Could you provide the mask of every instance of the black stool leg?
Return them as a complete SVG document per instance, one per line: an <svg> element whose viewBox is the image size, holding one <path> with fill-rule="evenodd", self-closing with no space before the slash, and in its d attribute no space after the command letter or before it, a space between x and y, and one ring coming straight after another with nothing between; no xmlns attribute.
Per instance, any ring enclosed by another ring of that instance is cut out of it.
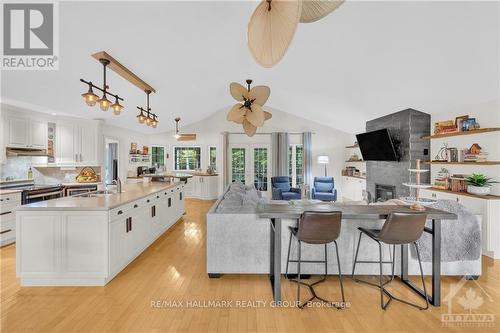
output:
<svg viewBox="0 0 500 333"><path fill-rule="evenodd" d="M338 267L339 280L340 284L342 299L342 303L340 307L343 308L345 307L345 300L343 284L343 280L342 276L340 260L338 246L336 241L334 241L336 252Z"/></svg>
<svg viewBox="0 0 500 333"><path fill-rule="evenodd" d="M302 308L304 306L301 306L300 301L300 288L301 280L300 282L301 274L301 242L302 241L298 240L298 264L297 283L298 287L297 294L297 301L300 307Z"/></svg>
<svg viewBox="0 0 500 333"><path fill-rule="evenodd" d="M358 254L361 240L362 234L362 232L359 232L358 244L357 247L355 255L353 267L352 272L352 276L351 274L352 279L356 279L354 277L355 269L357 261Z"/></svg>
<svg viewBox="0 0 500 333"><path fill-rule="evenodd" d="M285 277L288 278L288 270L290 258L291 244L292 239L293 235L293 234L290 230L290 234L289 243L287 256L286 271Z"/></svg>
<svg viewBox="0 0 500 333"><path fill-rule="evenodd" d="M422 263L421 265L421 260L419 252L418 245L415 241L414 244L416 250L417 258L418 259L421 276L422 285L423 285L424 295L426 302L426 306L423 308L419 308L422 310L427 310L429 306L429 305L426 288L423 272Z"/></svg>

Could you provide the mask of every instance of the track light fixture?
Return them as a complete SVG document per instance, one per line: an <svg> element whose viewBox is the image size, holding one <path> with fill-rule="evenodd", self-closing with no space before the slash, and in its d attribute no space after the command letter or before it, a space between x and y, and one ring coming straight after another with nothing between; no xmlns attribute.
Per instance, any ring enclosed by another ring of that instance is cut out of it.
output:
<svg viewBox="0 0 500 333"><path fill-rule="evenodd" d="M151 110L149 102L149 97L151 93L151 90L145 90L145 92L147 96L147 106L145 110L144 108L137 106L137 109L141 110L140 111L140 112L136 117L141 124L144 123L151 127L156 128L159 122L158 117L157 115L151 112Z"/></svg>
<svg viewBox="0 0 500 333"><path fill-rule="evenodd" d="M107 111L111 105L114 115L119 115L124 107L118 102L124 100L116 94L114 94L108 91L109 87L106 81L106 67L111 62L107 59L102 58L98 60L103 66L103 87L101 88L95 85L91 81L87 81L81 78L80 81L88 85L88 91L81 95L84 99L87 105L91 107L95 106L98 103L102 111ZM101 98L93 92L93 88L102 92L103 94ZM113 103L106 97L109 95L115 98L115 103L111 104Z"/></svg>

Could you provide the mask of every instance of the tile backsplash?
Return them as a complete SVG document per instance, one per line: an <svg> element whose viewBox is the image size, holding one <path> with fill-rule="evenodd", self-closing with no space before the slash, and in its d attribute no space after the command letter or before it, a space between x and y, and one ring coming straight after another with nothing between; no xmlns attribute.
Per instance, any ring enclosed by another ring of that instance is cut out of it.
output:
<svg viewBox="0 0 500 333"><path fill-rule="evenodd" d="M75 178L82 169L82 167L63 169L56 167L47 167L43 168L32 168L34 183L43 184L54 184L71 182L75 182ZM40 157L20 156L8 157L3 165L0 166L0 176L1 180L5 180L8 176L14 179L27 179L28 170L33 164L40 163ZM97 173L101 173L99 168L94 168Z"/></svg>

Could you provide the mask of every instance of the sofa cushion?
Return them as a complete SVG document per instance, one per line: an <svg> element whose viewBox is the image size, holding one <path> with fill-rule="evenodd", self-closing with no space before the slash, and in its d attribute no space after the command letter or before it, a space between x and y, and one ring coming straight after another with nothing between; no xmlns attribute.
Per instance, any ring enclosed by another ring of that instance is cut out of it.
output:
<svg viewBox="0 0 500 333"><path fill-rule="evenodd" d="M328 193L316 192L314 198L315 199L325 201L334 201L335 197L336 196L332 193Z"/></svg>
<svg viewBox="0 0 500 333"><path fill-rule="evenodd" d="M283 192L282 195L283 200L292 200L301 199L301 194L296 192Z"/></svg>
<svg viewBox="0 0 500 333"><path fill-rule="evenodd" d="M289 182L275 182L273 186L274 187L280 189L281 189L282 192L289 192L290 190L290 186Z"/></svg>
<svg viewBox="0 0 500 333"><path fill-rule="evenodd" d="M332 192L333 188L333 183L327 183L319 182L315 182L315 191L318 192Z"/></svg>

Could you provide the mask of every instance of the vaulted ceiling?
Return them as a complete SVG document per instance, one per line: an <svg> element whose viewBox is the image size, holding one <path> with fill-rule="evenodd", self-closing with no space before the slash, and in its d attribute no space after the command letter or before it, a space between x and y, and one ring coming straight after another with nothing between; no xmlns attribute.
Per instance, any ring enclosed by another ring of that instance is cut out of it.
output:
<svg viewBox="0 0 500 333"><path fill-rule="evenodd" d="M366 120L409 107L433 113L492 100L499 96L499 26L500 4L495 2L347 2L332 14L315 23L300 24L288 52L280 63L271 69L261 68L252 58L246 45L246 28L257 2L149 2L60 2L59 71L2 71L2 100L6 103L24 106L43 111L70 114L87 118L102 118L111 124L148 133L173 130L175 116L181 116L184 124L193 123L231 105L233 101L228 91L230 81L243 82L248 78L271 87L269 106L349 132L362 131ZM107 51L157 89L151 98L152 109L160 116L160 126L153 130L135 121L136 105L145 105L145 94L110 71L108 82L112 90L125 98L123 115L117 116L86 106L80 96L86 88L78 78L101 82L103 68L89 55L102 50Z"/></svg>

